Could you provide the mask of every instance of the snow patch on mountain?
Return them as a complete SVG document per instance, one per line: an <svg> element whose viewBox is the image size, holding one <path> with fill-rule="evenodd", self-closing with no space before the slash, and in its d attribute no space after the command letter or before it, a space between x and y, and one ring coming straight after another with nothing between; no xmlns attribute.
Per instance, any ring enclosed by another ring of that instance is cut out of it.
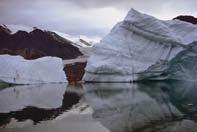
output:
<svg viewBox="0 0 197 132"><path fill-rule="evenodd" d="M2 26L9 29L11 32L11 34L13 34L19 31L25 31L29 33L30 32L34 30L35 28L30 27L22 25L17 25L5 24L7 25L3 24L0 26Z"/></svg>
<svg viewBox="0 0 197 132"><path fill-rule="evenodd" d="M83 35L77 36L79 37L75 36L73 36L57 31L52 31L54 32L58 35L65 39L69 40L70 41L74 43L72 44L80 48L81 47L90 47L97 43L100 43L98 42L102 39L99 37L88 37Z"/></svg>
<svg viewBox="0 0 197 132"><path fill-rule="evenodd" d="M94 45L95 44L100 42L101 38L97 36L90 37L84 36L86 35L73 36L62 32L56 31L51 31L57 34L59 36L63 38L72 42L74 46L76 46L80 48L81 47L90 47ZM14 34L19 31L24 31L28 32L28 33L33 31L34 30L38 28L36 27L31 27L23 25L19 25L5 24L1 24L2 27L7 28L11 31L11 34Z"/></svg>

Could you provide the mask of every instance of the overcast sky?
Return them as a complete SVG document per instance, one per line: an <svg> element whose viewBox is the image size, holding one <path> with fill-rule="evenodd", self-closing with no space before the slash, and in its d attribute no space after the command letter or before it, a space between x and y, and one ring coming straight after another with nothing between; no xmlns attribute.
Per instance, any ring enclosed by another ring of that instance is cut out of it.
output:
<svg viewBox="0 0 197 132"><path fill-rule="evenodd" d="M193 16L197 17L197 0L0 0L0 23L5 24L15 24L20 25L35 26L49 30L55 30L74 35L99 36L103 36L107 34L110 30L117 22L123 20L130 8L134 8L135 9L162 19L170 19L181 14L193 15Z"/></svg>

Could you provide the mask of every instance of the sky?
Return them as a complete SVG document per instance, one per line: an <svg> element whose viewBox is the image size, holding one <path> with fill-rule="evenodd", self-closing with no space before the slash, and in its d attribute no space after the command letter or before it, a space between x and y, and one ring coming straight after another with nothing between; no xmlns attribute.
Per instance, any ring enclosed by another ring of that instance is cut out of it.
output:
<svg viewBox="0 0 197 132"><path fill-rule="evenodd" d="M66 33L72 35L82 35L89 36L102 37L109 33L112 27L118 22L123 20L129 10L133 8L144 13L151 15L163 20L171 19L179 15L192 15L197 17L197 0L0 0L0 24L9 24L24 25L28 26L41 28L47 30L54 30Z"/></svg>

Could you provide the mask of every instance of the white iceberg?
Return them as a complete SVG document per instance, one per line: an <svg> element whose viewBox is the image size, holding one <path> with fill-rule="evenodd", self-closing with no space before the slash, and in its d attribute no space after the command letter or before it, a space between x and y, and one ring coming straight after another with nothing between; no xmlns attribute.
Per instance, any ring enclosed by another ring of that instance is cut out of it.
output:
<svg viewBox="0 0 197 132"><path fill-rule="evenodd" d="M64 71L63 70L63 63L62 59L55 57L45 57L33 60L26 60L22 57L20 56L0 55L0 81L3 82L15 84L31 84L50 83L60 83L67 82L66 76Z"/></svg>
<svg viewBox="0 0 197 132"><path fill-rule="evenodd" d="M197 63L196 65L197 59L197 42L192 42L194 43L189 44L186 49L178 53L174 58L169 61L163 62L159 64L159 63L154 65L149 68L144 72L139 75L140 80L179 80L183 81L196 82L197 80L197 73L196 68L197 70Z"/></svg>
<svg viewBox="0 0 197 132"><path fill-rule="evenodd" d="M93 52L87 63L86 70L83 80L93 82L128 82L140 79L142 72L143 74L146 70L155 65L161 64L159 70L163 70L162 67L163 62L172 60L178 53L186 49L189 44L197 40L197 26L189 23L178 20L168 20L170 21L159 20L153 17L139 12L133 9L131 9L125 19L125 20L117 24L107 36L98 44L93 47Z"/></svg>

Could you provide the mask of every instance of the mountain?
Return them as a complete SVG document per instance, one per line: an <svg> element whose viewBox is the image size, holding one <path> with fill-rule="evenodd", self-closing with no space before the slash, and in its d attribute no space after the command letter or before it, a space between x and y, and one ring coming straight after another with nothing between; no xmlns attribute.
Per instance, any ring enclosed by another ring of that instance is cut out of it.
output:
<svg viewBox="0 0 197 132"><path fill-rule="evenodd" d="M187 22L194 24L197 24L197 18L193 17L194 16L180 15L182 16L178 16L174 18L175 21L175 19Z"/></svg>
<svg viewBox="0 0 197 132"><path fill-rule="evenodd" d="M104 38L100 43L93 46L93 52L87 63L86 70L83 80L89 82L127 82L138 81L142 79L144 74L146 73L146 76L153 76L157 73L161 73L165 68L165 64L171 61L176 55L182 51L186 50L190 43L197 41L197 26L189 23L177 20L170 20L166 21L158 19L149 15L141 13L133 9L131 9L125 19L121 22L114 26L110 33L106 36ZM190 52L188 54L192 56L194 54ZM154 66L154 72L150 70ZM184 73L184 69L183 71L178 71Z"/></svg>
<svg viewBox="0 0 197 132"><path fill-rule="evenodd" d="M89 37L82 35L78 36L80 37L74 36L72 36L61 32L55 31L53 31L53 32L62 37L62 38L72 42L73 45L80 48L83 47L92 47L94 44L99 43L99 42L101 38L99 37Z"/></svg>
<svg viewBox="0 0 197 132"><path fill-rule="evenodd" d="M46 56L52 56L59 57L63 59L73 59L78 57L79 56L83 55L80 51L78 47L74 46L72 42L66 39L65 39L58 35L54 32L41 30L41 29L25 27L21 26L8 25L0 25L0 54L20 55L27 59L34 59Z"/></svg>

